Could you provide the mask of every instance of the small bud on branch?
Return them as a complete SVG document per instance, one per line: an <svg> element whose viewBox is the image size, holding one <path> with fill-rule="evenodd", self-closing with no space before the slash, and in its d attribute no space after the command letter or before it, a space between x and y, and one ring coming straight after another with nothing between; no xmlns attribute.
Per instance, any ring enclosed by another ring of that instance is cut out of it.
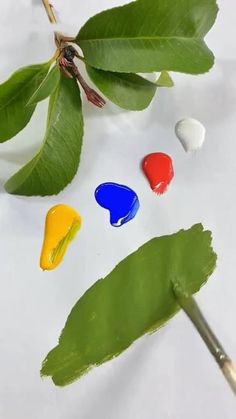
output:
<svg viewBox="0 0 236 419"><path fill-rule="evenodd" d="M93 89L88 85L82 76L77 67L73 61L75 57L84 60L79 54L77 50L73 46L68 44L67 42L73 42L75 38L71 37L67 37L55 31L55 42L60 53L58 60L57 60L61 70L66 77L71 78L76 77L81 86L86 94L87 100L96 106L102 108L106 103L104 99ZM53 6L50 4L48 0L42 0L47 14L50 22L54 24L57 23L57 19L53 10Z"/></svg>
<svg viewBox="0 0 236 419"><path fill-rule="evenodd" d="M82 76L78 68L74 62L74 58L79 56L77 51L74 47L70 45L66 45L62 50L58 60L59 65L62 71L65 76L71 78L74 76L78 81L85 93L88 101L100 108L104 107L106 103L104 99L93 89L88 85Z"/></svg>

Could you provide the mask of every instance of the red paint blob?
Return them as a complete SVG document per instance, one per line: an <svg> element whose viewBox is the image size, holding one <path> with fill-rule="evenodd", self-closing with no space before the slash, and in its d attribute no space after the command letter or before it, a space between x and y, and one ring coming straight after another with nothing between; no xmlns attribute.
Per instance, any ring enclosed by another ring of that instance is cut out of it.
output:
<svg viewBox="0 0 236 419"><path fill-rule="evenodd" d="M145 174L149 181L151 187L154 192L158 194L162 194L166 191L168 186L171 182L174 176L174 171L171 157L164 153L154 153L147 155L144 159L142 163L142 167Z"/></svg>

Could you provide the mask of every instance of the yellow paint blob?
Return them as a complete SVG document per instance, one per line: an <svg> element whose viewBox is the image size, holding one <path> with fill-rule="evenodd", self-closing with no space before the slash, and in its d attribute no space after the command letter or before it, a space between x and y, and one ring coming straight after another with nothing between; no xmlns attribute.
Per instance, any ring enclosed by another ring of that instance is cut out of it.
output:
<svg viewBox="0 0 236 419"><path fill-rule="evenodd" d="M51 208L48 212L46 217L45 228L44 240L42 249L41 254L40 263L40 267L44 270L52 270L56 268L62 261L69 245L72 240L73 240L80 229L82 221L82 219L79 213L68 205L60 204Z"/></svg>

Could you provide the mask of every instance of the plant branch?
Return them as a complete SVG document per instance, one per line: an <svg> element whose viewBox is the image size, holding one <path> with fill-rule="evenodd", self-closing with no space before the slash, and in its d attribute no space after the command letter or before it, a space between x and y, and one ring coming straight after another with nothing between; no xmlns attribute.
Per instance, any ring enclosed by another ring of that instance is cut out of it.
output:
<svg viewBox="0 0 236 419"><path fill-rule="evenodd" d="M105 105L105 101L94 89L90 88L82 76L77 67L73 61L74 57L76 57L83 61L84 61L84 57L80 56L73 46L68 45L68 42L73 42L75 38L65 36L58 32L55 32L55 42L58 49L58 57L55 53L61 69L65 76L70 77L76 77L84 91L88 100L96 106L101 108ZM44 6L48 17L50 22L54 24L58 22L53 11L53 7L48 0L42 0ZM73 76L70 72L69 69L72 69Z"/></svg>
<svg viewBox="0 0 236 419"><path fill-rule="evenodd" d="M204 341L206 345L218 364L221 370L233 391L236 395L236 367L225 351L223 347L211 329L203 315L201 311L194 298L183 291L179 285L180 284L174 284L173 290L179 304L185 312L192 322L197 330Z"/></svg>
<svg viewBox="0 0 236 419"><path fill-rule="evenodd" d="M74 42L75 40L75 38L73 37L65 36L62 34L58 32L55 32L55 42L58 49L60 50L66 46L68 42ZM49 20L52 24L56 24L57 23L57 19L55 14L54 11L53 5L48 1L50 0L42 0L42 2L43 4ZM78 58L82 60L83 60L83 56L82 58L79 54L78 57Z"/></svg>
<svg viewBox="0 0 236 419"><path fill-rule="evenodd" d="M56 24L57 22L57 20L53 10L53 6L50 4L48 0L42 0L44 6L49 20L51 23Z"/></svg>

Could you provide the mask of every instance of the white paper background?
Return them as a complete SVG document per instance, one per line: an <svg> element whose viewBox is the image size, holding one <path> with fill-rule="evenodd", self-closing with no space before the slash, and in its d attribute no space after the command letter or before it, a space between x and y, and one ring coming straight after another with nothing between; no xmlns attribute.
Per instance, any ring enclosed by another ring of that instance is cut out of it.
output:
<svg viewBox="0 0 236 419"><path fill-rule="evenodd" d="M206 39L218 59L211 73L198 77L174 75L175 89L161 89L149 109L141 113L124 112L109 103L103 112L85 103L85 136L80 170L72 184L56 198L26 198L7 195L1 185L0 202L0 264L1 268L0 315L0 418L5 419L200 419L235 419L235 399L201 340L182 312L158 333L142 338L120 357L91 372L77 383L63 389L55 387L49 379L41 380L39 373L41 361L50 349L56 345L59 334L73 305L88 287L111 270L115 264L150 238L189 227L198 221L213 231L215 248L219 256L217 271L198 296L202 308L212 326L232 357L236 358L235 308L236 284L235 266L236 160L236 77L235 6L233 0L219 0L220 14L216 25ZM54 52L51 30L39 0L9 0L0 4L0 77L2 81L19 66L48 59ZM54 272L44 273L39 270L38 264L46 212L54 203L65 202L79 209L84 219L83 229L69 251L63 265ZM109 226L107 213L96 204L93 196L96 186L102 181L112 181L127 184L136 190L141 200L141 209L136 219L118 230ZM1 184L34 154L42 140L45 125L46 103L42 103L28 127L13 140L0 146L0 176ZM139 167L142 157L153 151L163 151L172 155L175 165L176 177L168 193L161 198L156 197L148 187ZM68 33L74 35L88 17L103 9L124 3L120 0L81 1L77 0L53 0ZM196 155L186 155L174 134L174 124L184 116L198 117L207 127L207 137L203 149Z"/></svg>

